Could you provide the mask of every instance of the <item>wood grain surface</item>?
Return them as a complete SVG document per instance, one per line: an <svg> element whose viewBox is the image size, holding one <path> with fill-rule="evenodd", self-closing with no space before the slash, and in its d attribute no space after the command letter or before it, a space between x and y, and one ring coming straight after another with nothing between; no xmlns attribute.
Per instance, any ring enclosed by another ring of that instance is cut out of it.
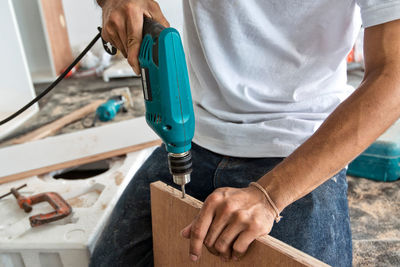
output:
<svg viewBox="0 0 400 267"><path fill-rule="evenodd" d="M239 261L223 262L220 258L213 255L204 247L200 260L196 263L192 263L189 259L189 241L180 236L180 232L185 226L189 224L198 213L202 205L201 202L187 195L183 200L181 197L181 192L161 182L156 182L151 184L151 203L154 257L155 266L216 266L241 266L245 267L254 266L329 266L324 263L280 241L268 235L258 238L250 247L246 255Z"/></svg>
<svg viewBox="0 0 400 267"><path fill-rule="evenodd" d="M66 24L62 2L61 0L40 0L42 16L44 21L46 31L49 45L50 45L51 53L56 74L59 75L68 65L72 63L73 59L72 51L70 45Z"/></svg>

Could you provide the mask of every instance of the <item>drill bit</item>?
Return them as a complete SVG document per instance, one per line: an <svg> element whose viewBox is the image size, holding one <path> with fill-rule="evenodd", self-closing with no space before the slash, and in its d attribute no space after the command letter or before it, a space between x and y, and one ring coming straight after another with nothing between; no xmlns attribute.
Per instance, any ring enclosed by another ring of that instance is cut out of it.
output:
<svg viewBox="0 0 400 267"><path fill-rule="evenodd" d="M182 198L185 198L185 185L183 184L181 185L182 193Z"/></svg>

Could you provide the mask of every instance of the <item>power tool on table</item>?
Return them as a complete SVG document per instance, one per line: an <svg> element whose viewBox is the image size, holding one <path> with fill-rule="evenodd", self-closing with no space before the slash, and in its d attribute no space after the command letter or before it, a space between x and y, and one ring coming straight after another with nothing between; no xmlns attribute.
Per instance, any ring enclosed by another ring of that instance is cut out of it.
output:
<svg viewBox="0 0 400 267"><path fill-rule="evenodd" d="M131 103L130 99L131 97L124 94L120 94L112 97L107 101L99 106L96 111L96 118L97 118L101 121L106 122L114 119L118 112L122 111L123 112L127 112L127 105Z"/></svg>
<svg viewBox="0 0 400 267"><path fill-rule="evenodd" d="M183 198L185 195L185 185L190 182L190 176L192 171L191 146L191 142L194 135L195 121L189 81L185 56L180 36L177 30L173 28L166 28L145 16L143 28L143 38L139 55L139 60L141 68L141 73L146 112L146 120L148 124L163 141L168 152L168 160L169 170L173 177L174 183L181 186Z"/></svg>
<svg viewBox="0 0 400 267"><path fill-rule="evenodd" d="M114 119L119 112L127 112L129 107L133 107L133 103L131 94L128 88L120 88L112 90L117 95L111 96L106 102L97 107L94 118L90 117L91 118L91 122L88 123L88 119L89 117L85 117L82 121L83 126L87 128L95 126L97 120L104 122L110 121Z"/></svg>

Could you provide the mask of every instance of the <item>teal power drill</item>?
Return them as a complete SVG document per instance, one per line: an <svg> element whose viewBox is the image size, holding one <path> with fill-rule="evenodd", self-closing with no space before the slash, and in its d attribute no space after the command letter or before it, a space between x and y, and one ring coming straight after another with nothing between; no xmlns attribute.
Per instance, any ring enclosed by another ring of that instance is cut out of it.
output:
<svg viewBox="0 0 400 267"><path fill-rule="evenodd" d="M174 183L181 186L183 198L185 195L185 185L190 182L190 176L192 171L191 142L194 135L195 121L185 56L180 36L177 30L172 28L166 28L152 20L145 17L143 28L143 38L140 50L139 59L141 70L142 83L145 102L146 113L145 117L148 124L163 141L168 152L168 160L169 170L173 177Z"/></svg>
<svg viewBox="0 0 400 267"><path fill-rule="evenodd" d="M120 110L126 111L126 108L124 107L126 100L125 96L120 95L119 96L115 96L111 98L106 102L99 106L96 111L96 116L99 120L104 122L112 120L117 114Z"/></svg>

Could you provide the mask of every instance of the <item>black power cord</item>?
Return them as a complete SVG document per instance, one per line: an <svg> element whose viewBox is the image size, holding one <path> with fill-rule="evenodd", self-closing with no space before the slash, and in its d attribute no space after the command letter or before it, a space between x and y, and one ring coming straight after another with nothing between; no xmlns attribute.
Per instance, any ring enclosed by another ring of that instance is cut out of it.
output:
<svg viewBox="0 0 400 267"><path fill-rule="evenodd" d="M48 87L41 93L27 104L17 111L11 115L4 119L0 121L0 125L2 125L10 121L22 113L30 107L37 102L52 90L59 82L65 78L65 77L77 64L87 53L93 46L101 37L101 29L102 28L98 27L99 32L95 37L88 45L78 56L64 72ZM102 39L104 49L105 49L107 53L114 55L116 53L116 49L113 47L109 48L106 42Z"/></svg>

